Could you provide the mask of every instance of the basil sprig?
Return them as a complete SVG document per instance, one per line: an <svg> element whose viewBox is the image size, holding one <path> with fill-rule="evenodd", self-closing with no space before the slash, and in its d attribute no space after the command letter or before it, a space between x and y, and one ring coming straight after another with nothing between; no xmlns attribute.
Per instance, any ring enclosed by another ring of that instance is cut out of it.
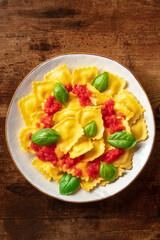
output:
<svg viewBox="0 0 160 240"><path fill-rule="evenodd" d="M75 176L70 175L68 174L64 174L61 179L59 187L59 191L61 195L67 195L72 193L76 191L80 185L80 178L78 178Z"/></svg>
<svg viewBox="0 0 160 240"><path fill-rule="evenodd" d="M120 131L122 132L116 132L111 135L107 138L107 142L112 146L117 147L121 149L129 149L133 147L134 147L137 142L137 139L130 133L124 130Z"/></svg>
<svg viewBox="0 0 160 240"><path fill-rule="evenodd" d="M90 138L95 136L96 135L98 130L97 127L96 122L95 121L91 121L91 122L87 124L84 128L85 135Z"/></svg>
<svg viewBox="0 0 160 240"><path fill-rule="evenodd" d="M60 134L55 130L50 128L47 128L39 130L38 131L34 133L31 137L31 141L36 144L42 146L51 146L55 144L60 138Z"/></svg>
<svg viewBox="0 0 160 240"><path fill-rule="evenodd" d="M103 73L99 75L93 80L92 84L98 91L103 92L108 88L109 82L109 74L106 72Z"/></svg>
<svg viewBox="0 0 160 240"><path fill-rule="evenodd" d="M67 106L66 105L69 99L69 94L65 87L60 83L56 83L54 87L54 96L57 101L63 105Z"/></svg>
<svg viewBox="0 0 160 240"><path fill-rule="evenodd" d="M105 163L101 163L99 171L99 175L105 180L110 182L115 180L116 176L116 171L117 173L115 166L111 164Z"/></svg>

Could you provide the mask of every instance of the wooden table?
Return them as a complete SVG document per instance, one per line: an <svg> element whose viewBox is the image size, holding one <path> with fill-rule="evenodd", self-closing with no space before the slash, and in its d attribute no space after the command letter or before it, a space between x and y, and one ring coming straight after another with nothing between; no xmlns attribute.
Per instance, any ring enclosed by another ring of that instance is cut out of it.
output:
<svg viewBox="0 0 160 240"><path fill-rule="evenodd" d="M92 0L88 1L82 0L77 1L71 0L67 1L63 0L56 1L50 0L45 1L39 0L0 0L0 92L0 134L1 138L0 155L0 240L35 240L70 239L77 240L82 239L89 240L93 239L98 240L104 239L111 240L156 240L160 239L160 173L160 66L160 37L159 33L160 27L160 0L132 0L128 1L122 0ZM6 112L10 101L15 90L27 73L37 65L46 60L60 54L72 53L73 52L94 53L98 55L102 55L117 61L131 70L137 77L142 84L150 99L155 115L157 127L156 143L149 161L140 176L127 188L116 196L99 202L84 204L72 204L53 199L41 193L30 185L18 171L13 163L6 147L4 129Z"/></svg>

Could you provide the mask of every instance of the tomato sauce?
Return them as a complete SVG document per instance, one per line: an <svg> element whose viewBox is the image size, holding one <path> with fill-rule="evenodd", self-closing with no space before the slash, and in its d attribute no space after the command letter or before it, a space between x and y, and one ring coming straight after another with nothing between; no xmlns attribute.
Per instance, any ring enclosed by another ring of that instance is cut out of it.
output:
<svg viewBox="0 0 160 240"><path fill-rule="evenodd" d="M58 161L58 159L56 155L55 150L56 144L52 146L42 146L37 152L37 156L40 160L45 161L53 162L51 163L55 166L56 166Z"/></svg>
<svg viewBox="0 0 160 240"><path fill-rule="evenodd" d="M86 171L87 171L88 176L92 178L96 178L100 177L99 172L99 170L101 162L108 163L112 164L111 163L115 160L118 159L121 155L125 153L125 150L123 149L116 148L112 149L108 151L104 154L98 158L91 162Z"/></svg>
<svg viewBox="0 0 160 240"><path fill-rule="evenodd" d="M29 148L33 149L36 153L37 152L43 147L32 142L31 143Z"/></svg>
<svg viewBox="0 0 160 240"><path fill-rule="evenodd" d="M120 113L116 114L114 110L114 103L113 99L110 99L104 103L103 106L102 111L101 109L102 117L104 122L104 126L109 129L110 134L112 134L117 131L121 131L126 129L124 128L126 127L122 126L121 119L118 117L122 117L125 118L125 115L122 113Z"/></svg>
<svg viewBox="0 0 160 240"><path fill-rule="evenodd" d="M36 122L36 127L39 128L41 127L41 124L38 122Z"/></svg>
<svg viewBox="0 0 160 240"><path fill-rule="evenodd" d="M92 163L88 166L86 171L89 177L93 178L97 178L101 176L99 174L100 163L101 165L100 161L101 157L98 158L91 162Z"/></svg>
<svg viewBox="0 0 160 240"><path fill-rule="evenodd" d="M61 162L62 168L64 164L66 165L66 169L68 169L72 167L78 163L80 161L81 157L74 158L70 158L70 157L69 153L68 153L64 155Z"/></svg>
<svg viewBox="0 0 160 240"><path fill-rule="evenodd" d="M44 111L47 115L48 113L48 116L52 116L54 114L58 111L59 111L62 106L55 98L54 96L49 96L49 98L47 98L45 103L44 106Z"/></svg>
<svg viewBox="0 0 160 240"><path fill-rule="evenodd" d="M83 176L82 175L82 170L78 168L75 167L74 169L76 170L74 171L76 176L79 177Z"/></svg>
<svg viewBox="0 0 160 240"><path fill-rule="evenodd" d="M28 133L28 140L31 140L32 133Z"/></svg>
<svg viewBox="0 0 160 240"><path fill-rule="evenodd" d="M51 116L46 115L46 116L40 118L40 122L44 124L44 128L51 128L52 119Z"/></svg>
<svg viewBox="0 0 160 240"><path fill-rule="evenodd" d="M66 90L69 92L71 92L73 89L71 84L69 84L65 86Z"/></svg>
<svg viewBox="0 0 160 240"><path fill-rule="evenodd" d="M103 156L103 162L107 163L111 163L115 160L119 158L119 157L125 153L125 150L124 149L114 148L116 149L112 149L106 152Z"/></svg>
<svg viewBox="0 0 160 240"><path fill-rule="evenodd" d="M81 106L91 106L93 105L90 99L90 98L92 94L92 92L87 89L86 85L74 85L74 87L72 91L72 92L78 96L79 100Z"/></svg>

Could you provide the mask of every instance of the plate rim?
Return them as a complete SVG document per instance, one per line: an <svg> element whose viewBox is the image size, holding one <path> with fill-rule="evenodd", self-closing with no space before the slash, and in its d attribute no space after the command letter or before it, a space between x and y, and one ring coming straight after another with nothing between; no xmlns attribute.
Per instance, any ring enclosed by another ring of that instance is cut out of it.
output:
<svg viewBox="0 0 160 240"><path fill-rule="evenodd" d="M29 183L40 192L54 199L57 199L61 201L75 203L87 203L100 201L114 196L124 190L132 184L140 174L141 173L148 162L152 152L155 143L156 129L155 117L154 114L153 109L148 96L142 85L139 81L137 77L133 74L131 70L130 70L125 66L120 63L119 62L105 56L101 55L94 54L90 53L67 53L62 55L60 54L48 59L39 64L30 71L22 80L16 89L10 101L6 115L5 124L5 138L9 154L14 164L18 170L28 183ZM60 57L70 56L68 55L83 55L99 57L107 59L117 63L128 70L134 77L140 86L144 93L147 98L148 102L150 106L153 118L154 128L154 133L152 145L151 149L144 165L139 172L127 185L117 192L109 196L103 197L99 199L84 201L79 201L67 200L62 198L56 197L45 192L38 187L33 184L21 171L13 157L11 152L10 149L7 136L7 125L9 113L12 105L13 100L16 94L20 87L29 75L38 68L42 65L45 64L51 60Z"/></svg>

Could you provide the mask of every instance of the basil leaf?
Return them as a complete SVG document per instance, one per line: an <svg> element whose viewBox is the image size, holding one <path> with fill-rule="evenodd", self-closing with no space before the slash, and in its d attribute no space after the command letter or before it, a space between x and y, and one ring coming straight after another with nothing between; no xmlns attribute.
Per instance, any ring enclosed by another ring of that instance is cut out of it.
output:
<svg viewBox="0 0 160 240"><path fill-rule="evenodd" d="M93 80L92 84L98 91L103 92L108 88L109 82L109 74L106 72L103 73L99 75Z"/></svg>
<svg viewBox="0 0 160 240"><path fill-rule="evenodd" d="M31 137L31 141L36 144L42 146L51 146L55 144L60 138L60 134L55 130L50 128L47 128L39 130L38 131L34 133Z"/></svg>
<svg viewBox="0 0 160 240"><path fill-rule="evenodd" d="M97 127L96 122L95 121L91 121L91 122L87 124L84 128L85 135L90 138L95 136L96 135L98 130Z"/></svg>
<svg viewBox="0 0 160 240"><path fill-rule="evenodd" d="M115 180L116 176L116 173L117 171L114 165L106 163L101 163L99 171L100 176L105 180L107 181L111 181L110 182Z"/></svg>
<svg viewBox="0 0 160 240"><path fill-rule="evenodd" d="M57 101L63 105L66 105L69 99L69 94L65 87L60 83L56 83L54 87L54 96Z"/></svg>
<svg viewBox="0 0 160 240"><path fill-rule="evenodd" d="M124 130L120 132L116 132L111 135L107 138L107 142L112 146L117 147L121 149L129 149L135 146L136 142L137 144L137 139L130 133Z"/></svg>
<svg viewBox="0 0 160 240"><path fill-rule="evenodd" d="M80 184L80 178L78 178L75 176L70 175L68 174L64 174L61 179L59 187L59 191L61 195L67 195L72 193L77 190Z"/></svg>

